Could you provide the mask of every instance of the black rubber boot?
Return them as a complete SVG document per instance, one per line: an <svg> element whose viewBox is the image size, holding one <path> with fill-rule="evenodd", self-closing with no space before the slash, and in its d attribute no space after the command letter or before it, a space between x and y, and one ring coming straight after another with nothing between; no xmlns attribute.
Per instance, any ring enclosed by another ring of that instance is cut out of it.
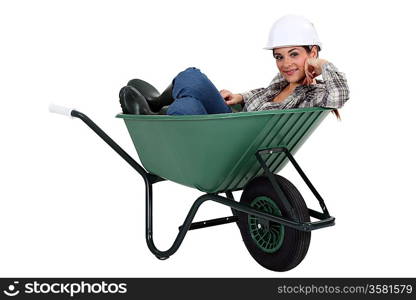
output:
<svg viewBox="0 0 416 300"><path fill-rule="evenodd" d="M151 107L153 111L159 111L165 106L167 106L171 104L174 100L172 94L173 89L173 85L171 83L164 91L161 95L155 98L151 99L147 99L150 107Z"/></svg>
<svg viewBox="0 0 416 300"><path fill-rule="evenodd" d="M158 115L158 113L154 113L150 108L148 103L145 98L138 90L131 86L126 86L121 89L119 94L120 102L121 107L124 114L133 114L154 115Z"/></svg>
<svg viewBox="0 0 416 300"><path fill-rule="evenodd" d="M171 104L174 100L172 94L173 87L171 83L161 95L153 86L146 82L142 80L138 79L133 79L128 82L128 86L132 86L142 94L148 102L149 106L153 112L159 112L163 107Z"/></svg>

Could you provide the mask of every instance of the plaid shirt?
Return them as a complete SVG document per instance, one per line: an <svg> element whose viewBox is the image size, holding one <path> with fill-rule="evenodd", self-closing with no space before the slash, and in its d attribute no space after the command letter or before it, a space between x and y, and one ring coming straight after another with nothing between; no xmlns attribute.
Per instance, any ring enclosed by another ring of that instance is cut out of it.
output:
<svg viewBox="0 0 416 300"><path fill-rule="evenodd" d="M328 62L322 66L322 73L323 81L316 79L316 84L308 85L303 85L297 86L293 92L282 102L273 102L273 99L289 84L280 73L272 80L268 87L256 89L241 94L245 103L243 111L253 111L264 110L297 108L314 107L319 107L338 108L342 107L349 98L349 91L345 75L337 70L333 64Z"/></svg>

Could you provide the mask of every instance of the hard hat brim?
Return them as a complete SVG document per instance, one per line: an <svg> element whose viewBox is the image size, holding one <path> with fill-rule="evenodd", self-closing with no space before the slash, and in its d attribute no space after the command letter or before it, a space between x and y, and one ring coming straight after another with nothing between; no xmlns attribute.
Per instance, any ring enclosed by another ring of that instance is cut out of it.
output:
<svg viewBox="0 0 416 300"><path fill-rule="evenodd" d="M318 46L320 52L321 49L322 51L322 47L321 43L309 44L309 43L307 44L302 44L292 45L294 44L288 45L283 45L271 46L267 46L262 49L267 50L272 50L277 48L294 47L311 46Z"/></svg>

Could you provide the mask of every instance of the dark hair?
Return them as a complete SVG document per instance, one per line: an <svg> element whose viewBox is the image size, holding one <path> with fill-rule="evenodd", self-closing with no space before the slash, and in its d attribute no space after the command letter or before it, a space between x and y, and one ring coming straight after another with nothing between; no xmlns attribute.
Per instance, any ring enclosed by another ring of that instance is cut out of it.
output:
<svg viewBox="0 0 416 300"><path fill-rule="evenodd" d="M319 55L320 47L316 45L310 45L306 46L301 46L307 51L305 52L309 53L311 52L313 47L316 46L317 48L317 57L319 57Z"/></svg>

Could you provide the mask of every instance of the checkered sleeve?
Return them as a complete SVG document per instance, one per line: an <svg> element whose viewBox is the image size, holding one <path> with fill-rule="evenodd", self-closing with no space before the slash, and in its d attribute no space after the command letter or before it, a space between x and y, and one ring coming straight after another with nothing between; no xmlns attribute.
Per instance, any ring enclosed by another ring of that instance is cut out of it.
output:
<svg viewBox="0 0 416 300"><path fill-rule="evenodd" d="M257 88L259 89L255 89L239 94L243 96L243 101L246 105L249 104L266 90L266 88Z"/></svg>
<svg viewBox="0 0 416 300"><path fill-rule="evenodd" d="M338 71L336 67L332 63L328 62L322 66L322 77L324 82L325 90L321 95L316 98L316 102L314 106L318 106L332 108L341 108L349 98L349 90L346 78L344 73Z"/></svg>

